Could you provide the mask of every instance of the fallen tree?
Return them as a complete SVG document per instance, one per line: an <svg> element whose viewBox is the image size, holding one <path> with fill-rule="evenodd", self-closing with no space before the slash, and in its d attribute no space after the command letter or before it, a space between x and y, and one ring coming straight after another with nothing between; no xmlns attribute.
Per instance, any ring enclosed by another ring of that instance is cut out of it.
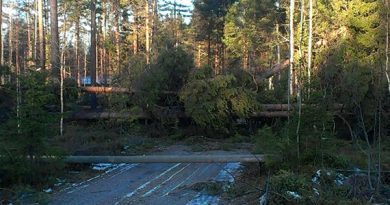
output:
<svg viewBox="0 0 390 205"><path fill-rule="evenodd" d="M217 155L206 155L160 155L126 156L69 156L64 159L65 162L70 163L216 163L239 162L263 162L265 159L265 155L241 154Z"/></svg>
<svg viewBox="0 0 390 205"><path fill-rule="evenodd" d="M83 112L76 113L71 116L71 119L76 120L99 120L118 119L151 119L152 117L153 116L145 112L87 112L83 111ZM264 112L255 112L250 116L253 117L263 117L267 118L282 117L288 117L288 111L266 111ZM188 118L190 117L186 116L184 112L174 112L176 113L166 114L170 116L167 117L178 118Z"/></svg>
<svg viewBox="0 0 390 205"><path fill-rule="evenodd" d="M266 79L271 77L277 73L278 73L287 68L290 62L288 59L286 60L285 60L281 63L276 65L269 69L255 76L256 81L258 82Z"/></svg>
<svg viewBox="0 0 390 205"><path fill-rule="evenodd" d="M139 90L125 88L121 87L109 87L91 86L87 86L85 87L80 87L80 90L84 92L93 93L107 93L105 94L112 93L123 93L132 95L136 93L143 92ZM284 69L289 65L289 60L287 59L281 63L276 65L269 69L255 76L256 81L261 81L266 79L280 72ZM161 91L162 94L169 94L167 95L173 94L177 94L177 92L173 91Z"/></svg>

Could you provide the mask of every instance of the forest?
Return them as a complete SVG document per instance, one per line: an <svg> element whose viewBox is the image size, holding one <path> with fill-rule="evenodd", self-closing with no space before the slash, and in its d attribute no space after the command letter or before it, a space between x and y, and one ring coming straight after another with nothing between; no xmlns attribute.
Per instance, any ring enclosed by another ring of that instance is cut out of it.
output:
<svg viewBox="0 0 390 205"><path fill-rule="evenodd" d="M265 163L243 165L243 177L227 191L230 198L240 198L249 204L390 204L390 73L389 62L390 0L211 0L0 0L0 204L47 204L51 197L43 191L71 169L90 165L70 165L63 160L70 155L108 155L117 156L138 155L153 152L155 147L184 144L199 152L215 149L234 150L245 145L248 152L267 155Z"/></svg>

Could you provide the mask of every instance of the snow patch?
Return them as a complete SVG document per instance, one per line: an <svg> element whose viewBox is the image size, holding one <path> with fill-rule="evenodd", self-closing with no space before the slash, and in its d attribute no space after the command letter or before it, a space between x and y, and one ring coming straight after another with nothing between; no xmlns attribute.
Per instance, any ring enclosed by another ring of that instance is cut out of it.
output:
<svg viewBox="0 0 390 205"><path fill-rule="evenodd" d="M93 165L92 169L95 170L100 171L104 171L111 168L115 166L116 165L114 165L110 163L99 163L97 164L93 164Z"/></svg>
<svg viewBox="0 0 390 205"><path fill-rule="evenodd" d="M295 199L301 199L301 197L297 192L287 191L286 193L290 196L294 198Z"/></svg>
<svg viewBox="0 0 390 205"><path fill-rule="evenodd" d="M267 194L266 193L262 195L259 199L259 204L261 205L265 205L267 201Z"/></svg>
<svg viewBox="0 0 390 205"><path fill-rule="evenodd" d="M214 179L215 181L220 182L226 182L233 183L234 181L234 177L232 176L241 166L241 164L239 163L227 163L224 167Z"/></svg>
<svg viewBox="0 0 390 205"><path fill-rule="evenodd" d="M314 193L319 196L320 194L318 189L317 188L313 188Z"/></svg>
<svg viewBox="0 0 390 205"><path fill-rule="evenodd" d="M48 193L52 193L54 191L50 188L46 189L44 189L43 192Z"/></svg>
<svg viewBox="0 0 390 205"><path fill-rule="evenodd" d="M218 205L218 204L220 200L219 196L213 196L205 194L203 194L199 193L195 198L186 204L187 205Z"/></svg>

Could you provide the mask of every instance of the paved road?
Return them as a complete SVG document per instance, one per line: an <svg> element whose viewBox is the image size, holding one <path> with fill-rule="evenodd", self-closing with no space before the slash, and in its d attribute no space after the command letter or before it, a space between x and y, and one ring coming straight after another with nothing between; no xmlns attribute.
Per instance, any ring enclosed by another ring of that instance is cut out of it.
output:
<svg viewBox="0 0 390 205"><path fill-rule="evenodd" d="M50 204L57 205L66 204L79 205L137 204L155 205L187 205L218 204L219 200L219 196L211 196L200 192L196 192L188 187L199 182L216 181L231 182L235 179L230 174L238 171L239 163L216 163L212 164L196 163L182 163L164 164L154 163L152 164L119 164L107 170L100 175L86 181L65 189L53 195L52 200Z"/></svg>

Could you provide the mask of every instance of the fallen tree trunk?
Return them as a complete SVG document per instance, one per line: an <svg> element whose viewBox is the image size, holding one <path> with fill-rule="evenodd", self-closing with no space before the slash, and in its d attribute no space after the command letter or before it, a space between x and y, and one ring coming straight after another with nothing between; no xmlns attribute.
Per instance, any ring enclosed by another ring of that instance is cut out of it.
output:
<svg viewBox="0 0 390 205"><path fill-rule="evenodd" d="M127 93L131 94L133 92L126 88L116 87L103 87L93 86L89 86L87 87L80 87L81 91L91 93Z"/></svg>
<svg viewBox="0 0 390 205"><path fill-rule="evenodd" d="M256 75L255 79L257 80L255 81L261 81L266 79L269 78L277 73L281 72L283 69L287 68L290 62L288 59L281 63L274 66L270 69L265 71L260 74Z"/></svg>
<svg viewBox="0 0 390 205"><path fill-rule="evenodd" d="M113 93L121 93L128 94L132 95L136 93L140 93L144 91L135 90L121 87L108 87L92 86L88 86L86 87L80 87L80 90L84 92L91 93L100 93L104 94ZM163 91L160 93L169 95L176 94L178 93L174 91L173 91Z"/></svg>
<svg viewBox="0 0 390 205"><path fill-rule="evenodd" d="M71 118L75 120L97 120L102 119L100 120L117 119L149 119L153 117L144 112L136 112L138 113L130 112L118 112L120 113L114 112L81 112L79 113L73 114ZM254 114L250 117L263 117L267 118L282 117L288 117L288 111L271 111L273 112L267 111L269 112L262 112L252 113ZM182 112L176 112L178 113L167 114L168 117L183 118L189 118Z"/></svg>
<svg viewBox="0 0 390 205"><path fill-rule="evenodd" d="M136 90L120 87L109 87L91 86L88 86L84 87L80 87L80 90L84 92L93 93L122 93L133 94L138 92L142 92L143 91ZM255 76L256 81L261 81L266 79L272 76L286 68L289 64L289 60L287 59L281 63L274 66L270 69L265 71L262 73ZM163 91L160 93L167 94L177 94L177 92L173 91Z"/></svg>
<svg viewBox="0 0 390 205"><path fill-rule="evenodd" d="M267 112L259 112L253 113L251 117L256 117L273 118L287 118L289 115L288 111L269 111Z"/></svg>
<svg viewBox="0 0 390 205"><path fill-rule="evenodd" d="M68 156L63 160L67 163L216 163L239 162L263 162L265 159L265 155L239 154L231 154L227 155L157 155L135 156Z"/></svg>
<svg viewBox="0 0 390 205"><path fill-rule="evenodd" d="M95 120L100 119L104 120L113 119L147 119L151 118L151 116L144 112L78 112L80 113L76 113L71 116L71 119L80 120Z"/></svg>

